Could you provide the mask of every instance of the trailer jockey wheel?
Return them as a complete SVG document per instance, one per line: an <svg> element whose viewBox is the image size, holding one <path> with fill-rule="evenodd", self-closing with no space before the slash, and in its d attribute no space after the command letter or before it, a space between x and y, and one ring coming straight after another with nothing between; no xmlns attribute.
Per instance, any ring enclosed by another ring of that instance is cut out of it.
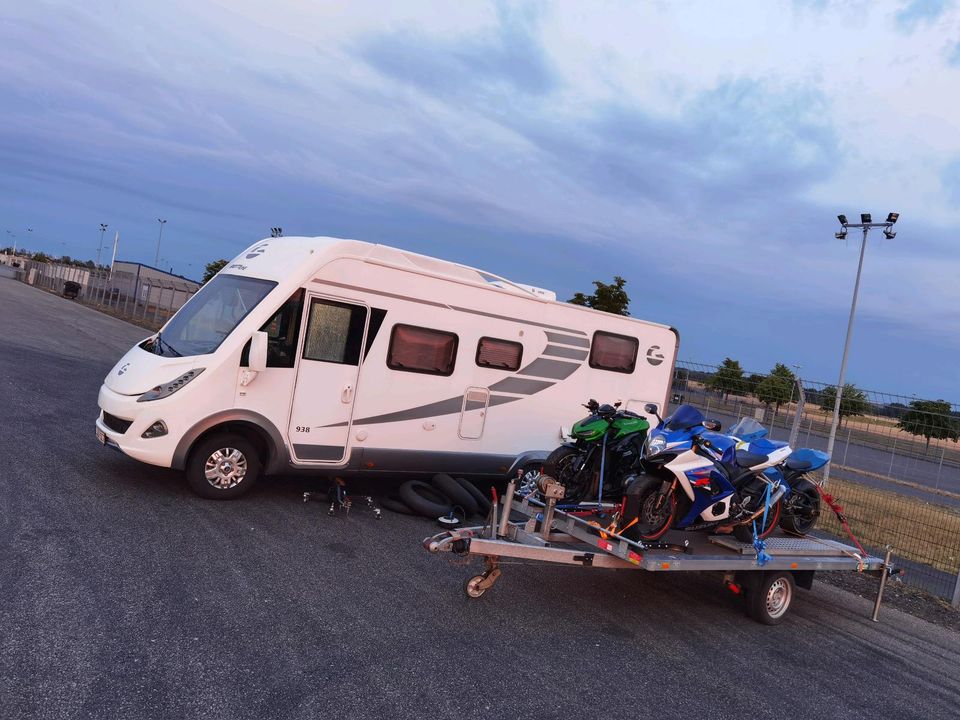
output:
<svg viewBox="0 0 960 720"><path fill-rule="evenodd" d="M778 624L788 613L794 594L794 581L791 573L784 571L771 571L763 573L760 579L750 585L747 594L748 611L751 617L761 623L769 625Z"/></svg>
<svg viewBox="0 0 960 720"><path fill-rule="evenodd" d="M468 597L473 598L478 598L482 596L488 588L492 587L502 572L495 566L481 574L468 579L465 584L464 589Z"/></svg>

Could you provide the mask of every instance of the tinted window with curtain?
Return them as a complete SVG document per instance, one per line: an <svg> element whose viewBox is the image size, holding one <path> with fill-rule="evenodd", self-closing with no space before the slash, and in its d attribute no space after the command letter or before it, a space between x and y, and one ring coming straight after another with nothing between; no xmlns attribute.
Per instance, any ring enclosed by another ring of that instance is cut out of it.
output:
<svg viewBox="0 0 960 720"><path fill-rule="evenodd" d="M458 339L455 334L437 330L407 325L396 325L393 329L387 357L387 364L389 368L396 370L448 376L454 371Z"/></svg>
<svg viewBox="0 0 960 720"><path fill-rule="evenodd" d="M355 365L359 364L366 318L366 308L348 304L314 298L311 302L303 354L304 359Z"/></svg>
<svg viewBox="0 0 960 720"><path fill-rule="evenodd" d="M637 338L598 331L594 334L591 346L589 361L589 367L616 372L632 373L635 367L639 343Z"/></svg>
<svg viewBox="0 0 960 720"><path fill-rule="evenodd" d="M476 359L476 364L480 366L513 371L518 370L521 364L523 348L521 343L486 337L482 337L478 343Z"/></svg>

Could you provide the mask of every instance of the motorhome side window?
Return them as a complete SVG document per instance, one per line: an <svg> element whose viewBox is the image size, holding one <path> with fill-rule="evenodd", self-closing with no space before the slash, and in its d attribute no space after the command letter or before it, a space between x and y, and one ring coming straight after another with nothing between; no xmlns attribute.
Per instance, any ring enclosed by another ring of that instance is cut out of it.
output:
<svg viewBox="0 0 960 720"><path fill-rule="evenodd" d="M448 376L452 374L455 366L458 338L456 334L421 327L397 324L393 328L387 358L388 367L395 370Z"/></svg>
<svg viewBox="0 0 960 720"><path fill-rule="evenodd" d="M592 368L624 373L633 373L636 364L639 342L637 338L599 331L594 333L590 349L589 364Z"/></svg>
<svg viewBox="0 0 960 720"><path fill-rule="evenodd" d="M367 313L366 307L314 298L311 302L303 354L304 359L343 364L359 365Z"/></svg>
<svg viewBox="0 0 960 720"><path fill-rule="evenodd" d="M302 315L304 291L300 289L289 298L278 310L260 329L268 334L267 359L267 367L288 368L293 368L295 364L296 350L299 339L300 319ZM248 341L243 350L241 358L241 366L248 366L249 358L250 341Z"/></svg>
<svg viewBox="0 0 960 720"><path fill-rule="evenodd" d="M521 364L523 348L521 343L482 336L478 343L476 358L477 366L513 371L519 370Z"/></svg>

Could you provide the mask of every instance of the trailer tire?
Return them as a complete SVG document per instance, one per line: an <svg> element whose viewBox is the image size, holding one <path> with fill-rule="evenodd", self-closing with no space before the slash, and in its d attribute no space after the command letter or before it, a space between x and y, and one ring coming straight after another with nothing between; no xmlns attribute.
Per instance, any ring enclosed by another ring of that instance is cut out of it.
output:
<svg viewBox="0 0 960 720"><path fill-rule="evenodd" d="M794 595L795 586L792 573L784 571L770 571L763 574L760 580L749 587L747 595L748 611L751 617L762 624L775 625L781 622L788 612Z"/></svg>
<svg viewBox="0 0 960 720"><path fill-rule="evenodd" d="M406 505L398 495L394 494L391 494L380 499L380 505L384 508L398 514L409 515L418 515Z"/></svg>
<svg viewBox="0 0 960 720"><path fill-rule="evenodd" d="M477 513L479 509L478 504L472 494L463 487L452 477L444 473L439 473L434 475L431 481L431 485L437 490L447 497L455 506L459 506L465 512L465 518L468 518Z"/></svg>
<svg viewBox="0 0 960 720"><path fill-rule="evenodd" d="M186 476L189 487L197 494L204 498L222 500L233 499L245 494L252 488L261 473L261 461L256 446L241 435L229 432L219 432L201 441L191 452L186 468Z"/></svg>
<svg viewBox="0 0 960 720"><path fill-rule="evenodd" d="M399 492L400 497L404 504L417 514L435 519L448 514L452 510L452 505L446 497L426 483L421 481L409 481L400 486Z"/></svg>

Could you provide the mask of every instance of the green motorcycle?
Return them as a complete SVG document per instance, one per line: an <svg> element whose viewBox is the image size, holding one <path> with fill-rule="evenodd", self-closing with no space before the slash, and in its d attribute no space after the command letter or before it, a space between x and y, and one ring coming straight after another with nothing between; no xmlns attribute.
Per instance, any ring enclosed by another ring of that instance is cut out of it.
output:
<svg viewBox="0 0 960 720"><path fill-rule="evenodd" d="M619 410L620 403L601 405L591 398L584 406L591 414L573 425L571 432L572 442L566 443L555 449L544 462L543 473L552 477L565 486L565 496L560 506L574 506L586 500L594 500L619 502L623 496L625 479L635 473L641 459L643 447L650 425L645 417L629 411Z"/></svg>

